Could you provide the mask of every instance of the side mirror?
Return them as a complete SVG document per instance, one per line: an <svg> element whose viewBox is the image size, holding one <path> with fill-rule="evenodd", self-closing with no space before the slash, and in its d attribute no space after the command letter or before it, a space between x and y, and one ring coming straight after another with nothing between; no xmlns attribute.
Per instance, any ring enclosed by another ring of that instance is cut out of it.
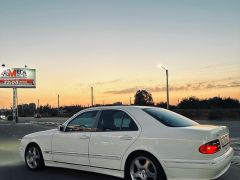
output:
<svg viewBox="0 0 240 180"><path fill-rule="evenodd" d="M58 130L62 132L64 132L65 126L61 124L61 125L58 126Z"/></svg>

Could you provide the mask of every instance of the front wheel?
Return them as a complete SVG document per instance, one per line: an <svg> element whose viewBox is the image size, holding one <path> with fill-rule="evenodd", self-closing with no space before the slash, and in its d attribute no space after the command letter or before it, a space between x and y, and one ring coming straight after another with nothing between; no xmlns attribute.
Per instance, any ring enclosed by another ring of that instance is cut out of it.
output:
<svg viewBox="0 0 240 180"><path fill-rule="evenodd" d="M161 166L156 159L149 156L138 156L134 158L133 158L131 162L130 161L129 166L127 169L127 177L125 177L129 180L166 180L165 174Z"/></svg>
<svg viewBox="0 0 240 180"><path fill-rule="evenodd" d="M40 148L36 145L30 145L27 149L25 153L25 162L27 166L30 170L38 170L44 167L44 161Z"/></svg>

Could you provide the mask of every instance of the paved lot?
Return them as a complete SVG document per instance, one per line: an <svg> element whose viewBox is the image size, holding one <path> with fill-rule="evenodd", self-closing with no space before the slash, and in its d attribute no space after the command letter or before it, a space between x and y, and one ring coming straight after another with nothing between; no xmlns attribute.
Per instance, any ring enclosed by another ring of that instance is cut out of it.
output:
<svg viewBox="0 0 240 180"><path fill-rule="evenodd" d="M26 134L33 132L55 128L57 123L62 123L66 119L54 119L43 119L39 120L29 119L20 119L21 124L14 125L4 122L0 122L0 180L26 180L30 179L41 180L77 180L96 180L94 179L103 180L120 180L117 178L98 174L79 171L65 169L55 168L47 168L42 171L36 172L32 172L27 169L24 164L21 160L19 156L18 151L19 140ZM232 121L234 122L220 121L202 121L199 123L209 124L228 125L230 130L231 135L234 139L234 144L235 148L239 148L240 140L239 141L240 133L240 122ZM236 151L235 156L237 159L231 166L228 172L217 180L236 180L240 179L240 151ZM52 121L54 123L48 123Z"/></svg>

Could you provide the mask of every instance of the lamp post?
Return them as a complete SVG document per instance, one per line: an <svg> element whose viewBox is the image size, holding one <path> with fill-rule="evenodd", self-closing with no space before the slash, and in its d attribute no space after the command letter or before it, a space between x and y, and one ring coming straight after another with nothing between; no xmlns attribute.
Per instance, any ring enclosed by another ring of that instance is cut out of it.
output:
<svg viewBox="0 0 240 180"><path fill-rule="evenodd" d="M57 101L58 105L57 103L58 107L58 114L56 115L60 116L60 108L59 110L60 106L60 96L61 95L57 94Z"/></svg>
<svg viewBox="0 0 240 180"><path fill-rule="evenodd" d="M93 87L91 87L91 88L91 105L93 108L94 102L93 89Z"/></svg>
<svg viewBox="0 0 240 180"><path fill-rule="evenodd" d="M161 65L162 66L158 66L160 67L166 71L166 86L167 100L167 109L169 109L169 90L168 77L168 69L167 69Z"/></svg>

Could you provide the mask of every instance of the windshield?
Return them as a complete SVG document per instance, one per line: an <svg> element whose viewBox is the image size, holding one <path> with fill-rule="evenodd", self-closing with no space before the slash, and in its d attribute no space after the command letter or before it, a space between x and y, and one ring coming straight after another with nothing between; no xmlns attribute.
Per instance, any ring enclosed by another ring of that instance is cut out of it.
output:
<svg viewBox="0 0 240 180"><path fill-rule="evenodd" d="M199 124L194 121L192 121L192 120L181 115L168 110L163 109L159 108L146 108L142 110L163 124L170 127L184 127L197 125Z"/></svg>

